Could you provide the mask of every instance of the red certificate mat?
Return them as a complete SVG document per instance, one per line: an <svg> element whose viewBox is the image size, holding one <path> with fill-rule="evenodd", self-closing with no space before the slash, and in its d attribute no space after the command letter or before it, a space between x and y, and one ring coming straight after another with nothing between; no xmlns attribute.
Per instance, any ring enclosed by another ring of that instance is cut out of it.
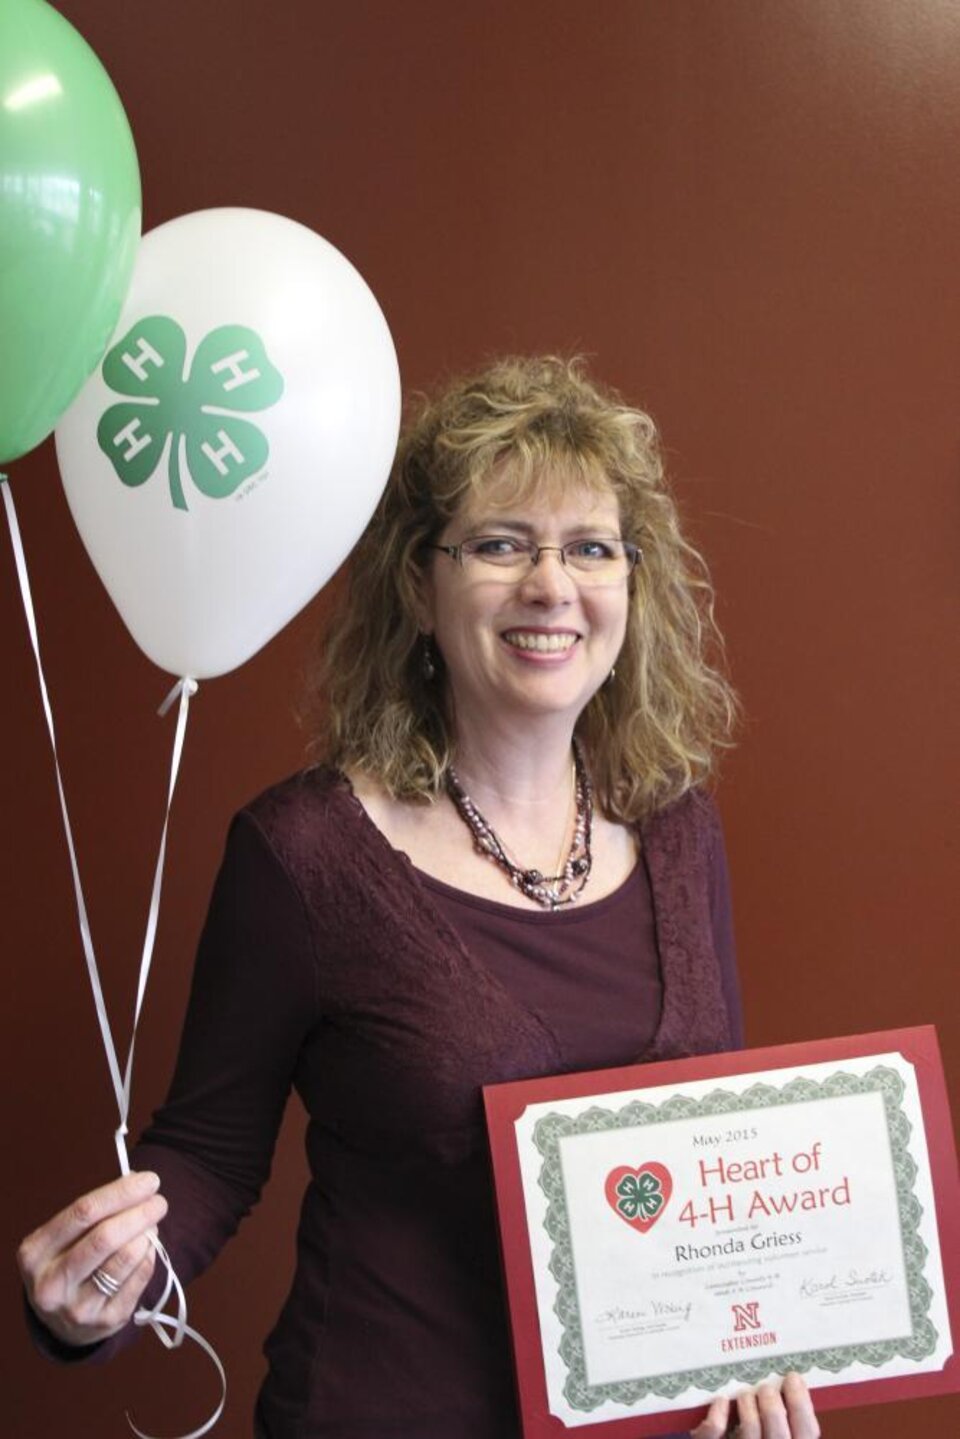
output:
<svg viewBox="0 0 960 1439"><path fill-rule="evenodd" d="M960 1186L943 1073L934 1028L930 1026L489 1086L485 1093L524 1439L570 1435L625 1439L682 1431L699 1423L714 1392L733 1394L795 1367L815 1391L818 1410L960 1391L960 1365L953 1348L960 1324Z"/></svg>

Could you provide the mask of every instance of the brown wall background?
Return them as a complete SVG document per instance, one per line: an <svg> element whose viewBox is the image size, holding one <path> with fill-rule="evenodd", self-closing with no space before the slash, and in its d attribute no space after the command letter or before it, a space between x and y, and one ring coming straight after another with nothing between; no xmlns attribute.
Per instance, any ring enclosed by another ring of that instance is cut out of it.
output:
<svg viewBox="0 0 960 1439"><path fill-rule="evenodd" d="M663 428L683 506L712 564L747 722L721 788L734 876L749 1042L759 1044L936 1021L952 1081L958 1080L957 661L960 273L960 6L944 0L508 0L318 2L61 0L121 90L138 141L148 228L179 213L222 204L248 204L294 216L340 246L370 282L391 323L407 388L494 351L586 350L599 373L652 411ZM5 1247L76 1192L114 1173L112 1101L82 962L47 742L9 554L0 563L4 703L0 872L6 981L1 1050L6 1094ZM72 530L49 443L13 468L92 921L116 1027L127 1034L173 727L153 714L170 681L135 650ZM173 831L158 948L139 1049L135 1102L140 1123L161 1096L172 1059L194 946L229 813L260 788L299 765L303 741L292 712L321 601L240 671L203 686L193 708ZM152 1339L107 1370L55 1371L34 1356L21 1331L12 1268L2 1292L5 1432L20 1439L69 1434L123 1435L126 1404L152 1433L195 1424L215 1386L198 1354L166 1355ZM290 1115L265 1203L192 1297L193 1320L218 1345L232 1384L223 1436L244 1436L261 1370L259 1343L286 1290L302 1171L299 1115ZM829 1439L951 1432L954 1400L829 1414Z"/></svg>

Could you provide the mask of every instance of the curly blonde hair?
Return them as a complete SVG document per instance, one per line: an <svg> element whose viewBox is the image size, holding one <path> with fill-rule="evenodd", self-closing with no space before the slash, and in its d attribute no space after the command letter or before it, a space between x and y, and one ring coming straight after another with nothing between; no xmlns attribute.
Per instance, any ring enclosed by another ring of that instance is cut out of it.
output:
<svg viewBox="0 0 960 1439"><path fill-rule="evenodd" d="M428 550L464 502L487 488L496 469L498 497L506 476L515 496L528 495L544 483L575 481L617 498L624 537L639 544L643 556L632 577L627 629L614 680L597 690L577 722L599 803L610 819L638 822L709 777L718 749L729 745L737 704L723 671L723 644L714 620L712 587L702 558L681 535L676 506L667 486L655 423L646 413L625 405L616 393L587 378L581 359L506 357L420 401L404 430L386 490L352 557L348 578L322 639L310 684L316 728L312 749L325 763L375 777L394 798L427 800L438 796L456 744L441 675L425 678L417 616L418 579L429 560Z"/></svg>

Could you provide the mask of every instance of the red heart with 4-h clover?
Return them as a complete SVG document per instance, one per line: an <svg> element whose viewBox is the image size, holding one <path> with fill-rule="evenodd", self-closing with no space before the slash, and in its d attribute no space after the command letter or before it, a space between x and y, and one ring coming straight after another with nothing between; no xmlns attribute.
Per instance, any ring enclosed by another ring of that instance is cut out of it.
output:
<svg viewBox="0 0 960 1439"><path fill-rule="evenodd" d="M673 1184L670 1172L662 1163L648 1161L636 1167L618 1166L609 1173L605 1182L606 1199L616 1214L632 1228L642 1233L648 1232L664 1212L672 1194Z"/></svg>

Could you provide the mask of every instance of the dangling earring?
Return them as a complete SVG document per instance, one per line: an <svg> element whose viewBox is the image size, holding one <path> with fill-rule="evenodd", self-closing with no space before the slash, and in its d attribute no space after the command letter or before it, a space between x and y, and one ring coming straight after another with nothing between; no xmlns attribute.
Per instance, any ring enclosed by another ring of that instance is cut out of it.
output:
<svg viewBox="0 0 960 1439"><path fill-rule="evenodd" d="M421 633L421 655L420 659L422 676L429 683L433 681L436 675L435 650L433 638L431 634Z"/></svg>
<svg viewBox="0 0 960 1439"><path fill-rule="evenodd" d="M616 674L616 666L613 665L605 681L605 685L612 685L615 680Z"/></svg>

